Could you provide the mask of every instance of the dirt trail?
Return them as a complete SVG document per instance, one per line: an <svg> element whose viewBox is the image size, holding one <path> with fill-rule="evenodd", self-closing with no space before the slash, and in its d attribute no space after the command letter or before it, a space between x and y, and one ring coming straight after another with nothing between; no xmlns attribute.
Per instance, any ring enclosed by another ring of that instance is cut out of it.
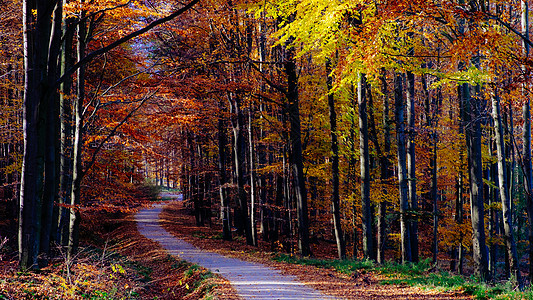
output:
<svg viewBox="0 0 533 300"><path fill-rule="evenodd" d="M164 204L159 204L151 208L142 210L136 215L139 232L146 237L157 242L172 255L178 256L182 259L197 264L210 270L214 273L219 274L229 280L240 296L246 299L285 299L289 300L294 299L337 299L326 295L302 283L294 276L283 274L280 271L258 263L248 262L233 258L229 258L216 253L201 250L190 244L173 236L162 227L159 221L159 215L161 212Z"/></svg>

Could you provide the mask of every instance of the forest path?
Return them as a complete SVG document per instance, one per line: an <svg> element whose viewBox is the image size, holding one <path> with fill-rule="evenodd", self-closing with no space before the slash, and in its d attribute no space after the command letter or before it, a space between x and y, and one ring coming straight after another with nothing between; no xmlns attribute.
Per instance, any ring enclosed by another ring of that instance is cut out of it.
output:
<svg viewBox="0 0 533 300"><path fill-rule="evenodd" d="M175 237L164 229L160 223L159 215L166 203L162 203L146 209L139 211L135 217L139 232L146 237L157 242L172 255L178 256L182 259L201 266L226 278L237 291L240 296L245 299L317 299L335 299L299 282L295 276L281 274L280 271L258 263L248 262L233 258L229 258L216 253L201 250L189 243Z"/></svg>

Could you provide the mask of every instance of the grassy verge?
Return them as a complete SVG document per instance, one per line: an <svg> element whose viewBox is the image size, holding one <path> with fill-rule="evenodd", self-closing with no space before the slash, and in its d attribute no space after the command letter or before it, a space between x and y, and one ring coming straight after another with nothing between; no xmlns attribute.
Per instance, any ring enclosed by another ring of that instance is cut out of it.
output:
<svg viewBox="0 0 533 300"><path fill-rule="evenodd" d="M333 260L325 259L303 258L297 256L282 254L278 254L273 257L273 261L295 264L315 266L315 267L333 269L338 272L354 276L360 273L372 272L380 276L380 284L387 285L403 285L416 286L428 289L435 289L440 291L459 292L473 296L477 299L533 299L533 292L531 288L527 288L523 291L519 291L513 286L507 282L490 284L483 283L474 277L469 277L454 275L444 271L434 271L429 260L425 260L418 263L401 264L389 262L382 265L378 265L371 261L363 260Z"/></svg>

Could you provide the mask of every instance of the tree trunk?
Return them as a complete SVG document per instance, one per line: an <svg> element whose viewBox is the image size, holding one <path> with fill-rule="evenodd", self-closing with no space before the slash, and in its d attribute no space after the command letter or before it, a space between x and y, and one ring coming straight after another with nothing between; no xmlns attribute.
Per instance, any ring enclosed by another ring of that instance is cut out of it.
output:
<svg viewBox="0 0 533 300"><path fill-rule="evenodd" d="M366 76L362 73L359 75L358 90L359 119L360 155L361 189L362 224L363 254L366 259L372 259L375 254L373 243L372 228L372 219L370 195L370 184L369 145L368 122L367 107L366 84Z"/></svg>
<svg viewBox="0 0 533 300"><path fill-rule="evenodd" d="M309 240L309 230L306 183L304 174L301 133L301 127L299 105L298 80L296 70L296 65L294 55L294 48L285 49L284 65L287 78L287 89L288 111L290 126L290 139L291 143L290 160L292 172L294 176L294 183L297 208L298 230L298 246L300 255L305 256L311 255Z"/></svg>
<svg viewBox="0 0 533 300"><path fill-rule="evenodd" d="M55 77L54 71L57 63L57 57L48 55L58 55L55 51L59 40L52 37L52 19L54 10L55 1L46 1L24 0L23 5L24 76L24 101L23 108L24 150L20 188L19 217L18 244L20 269L38 269L38 256L40 251L48 251L48 245L43 247L43 243L49 243L49 224L42 224L43 210L44 204L45 216L44 221L51 222L50 204L53 199L55 180L55 165L50 160L56 154L45 155L46 143L51 144L52 138L46 139L46 125L51 125L52 120L47 119L53 114L45 108L53 105L49 85L52 80L48 75ZM47 186L46 194L51 197L44 199L44 186ZM49 173L45 178L45 163ZM45 236L41 239L43 232Z"/></svg>
<svg viewBox="0 0 533 300"><path fill-rule="evenodd" d="M256 201L256 188L255 173L254 171L255 167L254 162L255 156L255 152L253 138L253 105L250 105L248 112L248 129L249 151L249 161L250 169L249 173L250 183L250 224L252 240L252 245L257 246L257 235L255 215L256 209L255 205Z"/></svg>
<svg viewBox="0 0 533 300"><path fill-rule="evenodd" d="M56 158L58 154L58 143L59 134L58 127L59 119L58 115L59 109L59 94L54 90L48 90L45 96L45 111L46 117L44 133L45 137L45 144L44 187L42 205L42 214L40 252L40 267L47 267L50 254L50 245L51 241L55 241L55 231L57 231L58 224L57 220L58 210L54 209L54 205L57 200L59 189L57 171L59 162ZM62 11L62 2L58 1L54 8L50 38L50 42L47 66L47 87L53 87L58 76L58 57L60 57Z"/></svg>
<svg viewBox="0 0 533 300"><path fill-rule="evenodd" d="M83 176L82 163L82 149L83 141L82 137L83 119L83 108L85 97L85 66L81 66L78 70L77 77L77 95L74 106L75 121L74 134L74 147L73 160L72 185L70 198L71 202L69 225L69 232L67 256L70 260L74 254L77 251L79 230L80 214L79 209L81 192L80 189ZM85 21L81 21L78 25L77 38L77 58L79 62L84 58L86 49L86 37L87 33ZM83 20L84 13L80 18Z"/></svg>
<svg viewBox="0 0 533 300"><path fill-rule="evenodd" d="M527 209L529 225L529 231L528 235L529 245L529 255L530 259L529 266L529 276L530 282L533 282L533 202L533 170L531 160L531 114L530 101L529 97L525 95L524 103L522 109L522 114L524 121L522 140L523 147L522 152L522 165L524 180L525 193L527 200ZM522 0L521 5L522 19L521 17L522 34L527 38L529 38L529 8L528 1ZM524 41L523 46L524 57L528 58L530 50L528 44ZM529 87L523 86L524 91L523 94L526 94ZM526 69L524 65L522 69Z"/></svg>
<svg viewBox="0 0 533 300"><path fill-rule="evenodd" d="M335 100L332 89L331 63L329 59L326 60L326 69L327 77L326 81L328 90L328 100L330 124L331 146L332 158L331 156L332 166L332 209L335 237L336 238L337 250L339 259L346 259L346 248L341 225L340 208L339 177L339 152L337 132L337 117L335 107Z"/></svg>
<svg viewBox="0 0 533 300"><path fill-rule="evenodd" d="M484 218L483 172L482 164L481 141L481 100L470 96L470 86L467 84L461 84L459 89L461 102L463 106L463 121L465 125L465 132L470 180L471 219L473 231L473 246L472 250L475 267L475 272L484 280L489 280L490 276L488 269L488 255L486 245Z"/></svg>
<svg viewBox="0 0 533 300"><path fill-rule="evenodd" d="M497 90L492 98L492 116L495 128L495 135L498 164L498 177L499 197L502 205L502 209L504 230L504 239L509 259L509 264L511 275L511 279L519 283L521 282L516 245L513 232L511 203L507 186L506 160L504 138L500 109L500 100Z"/></svg>
<svg viewBox="0 0 533 300"><path fill-rule="evenodd" d="M227 178L226 175L226 148L227 140L224 121L223 117L219 117L218 124L218 148L219 170L219 179L220 185L219 190L221 209L221 216L222 223L223 239L228 241L232 240L230 219L231 220L230 212L231 208L229 204L229 200L227 196L226 189Z"/></svg>
<svg viewBox="0 0 533 300"><path fill-rule="evenodd" d="M415 80L414 74L411 72L406 72L407 84L407 89L406 89L408 132L407 137L407 158L408 186L409 208L409 221L411 256L412 262L418 262L419 258L418 249L418 204L416 192L416 170L415 147Z"/></svg>
<svg viewBox="0 0 533 300"><path fill-rule="evenodd" d="M60 179L59 204L70 204L70 190L72 186L72 150L73 146L72 139L72 124L73 119L72 112L72 102L71 98L72 88L72 80L69 76L60 86L60 139ZM64 35L63 42L63 47L61 55L61 74L64 74L73 64L73 55L72 50L74 31L69 27L73 24L71 19L64 19L63 31ZM58 213L58 227L56 235L56 239L60 245L67 246L68 242L68 234L69 212L67 208L60 206Z"/></svg>
<svg viewBox="0 0 533 300"><path fill-rule="evenodd" d="M357 108L355 90L353 84L351 87L350 99L351 101L351 112L349 116L350 125L349 130L349 150L348 163L347 186L350 187L349 191L350 195L349 196L355 199L356 190L355 186L357 183L358 178L357 169L357 159L358 157L356 152L357 122L356 110ZM358 217L357 206L354 200L353 202L352 207L352 220L353 232L352 234L353 238L352 255L353 259L356 259L358 255L358 251L357 247L358 241L358 228L357 215Z"/></svg>
<svg viewBox="0 0 533 300"><path fill-rule="evenodd" d="M455 219L456 224L461 225L463 222L463 201L463 175L460 171L457 178L456 186L456 190ZM462 236L460 236L459 244L457 250L457 270L459 274L463 275L463 249Z"/></svg>
<svg viewBox="0 0 533 300"><path fill-rule="evenodd" d="M383 152L380 156L381 181L388 186L389 180L393 177L389 154L391 150L390 122L389 115L389 99L386 78L386 71L382 72L381 84L382 93L384 98L383 105L383 125L384 135ZM388 200L384 197L378 204L378 218L377 257L377 262L381 264L385 262L386 225L386 216ZM387 188L383 188L384 195L388 194Z"/></svg>
<svg viewBox="0 0 533 300"><path fill-rule="evenodd" d="M231 109L233 114L232 119L232 124L234 139L233 151L234 153L234 165L235 169L238 193L238 215L236 221L237 230L239 234L245 234L247 243L249 245L253 245L253 240L251 231L250 220L248 212L248 202L244 186L245 185L244 170L245 157L246 153L244 131L244 116L241 105L242 105L240 95L234 95L230 95L230 101Z"/></svg>
<svg viewBox="0 0 533 300"><path fill-rule="evenodd" d="M405 106L404 102L402 76L399 74L395 74L395 111L396 125L397 145L398 167L399 192L400 198L400 220L401 244L402 262L404 263L412 261L411 249L410 228L407 215L409 207L408 198L408 184L406 160L406 137L404 119L404 110Z"/></svg>

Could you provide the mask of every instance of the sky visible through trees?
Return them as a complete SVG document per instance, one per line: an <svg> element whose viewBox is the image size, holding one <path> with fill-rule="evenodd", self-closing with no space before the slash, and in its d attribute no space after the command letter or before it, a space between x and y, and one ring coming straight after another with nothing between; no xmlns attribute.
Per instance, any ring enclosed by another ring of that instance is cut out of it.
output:
<svg viewBox="0 0 533 300"><path fill-rule="evenodd" d="M45 0L18 0L2 2L0 45L0 195L7 204L9 217L17 220L20 268L37 269L46 266L55 254L49 245L60 244L73 256L78 246L79 220L88 209L127 210L135 200L126 192L147 181L179 189L193 211L197 225L222 224L222 237L228 241L242 235L244 244L257 245L259 238L272 244L272 250L312 256L316 241L330 241L339 258L365 258L381 263L386 261L415 262L428 258L452 272L474 274L485 280L507 277L521 287L533 277L533 180L531 160L531 109L530 0L499 1L452 0L448 1L343 1L307 0L166 2L155 0Z"/></svg>

